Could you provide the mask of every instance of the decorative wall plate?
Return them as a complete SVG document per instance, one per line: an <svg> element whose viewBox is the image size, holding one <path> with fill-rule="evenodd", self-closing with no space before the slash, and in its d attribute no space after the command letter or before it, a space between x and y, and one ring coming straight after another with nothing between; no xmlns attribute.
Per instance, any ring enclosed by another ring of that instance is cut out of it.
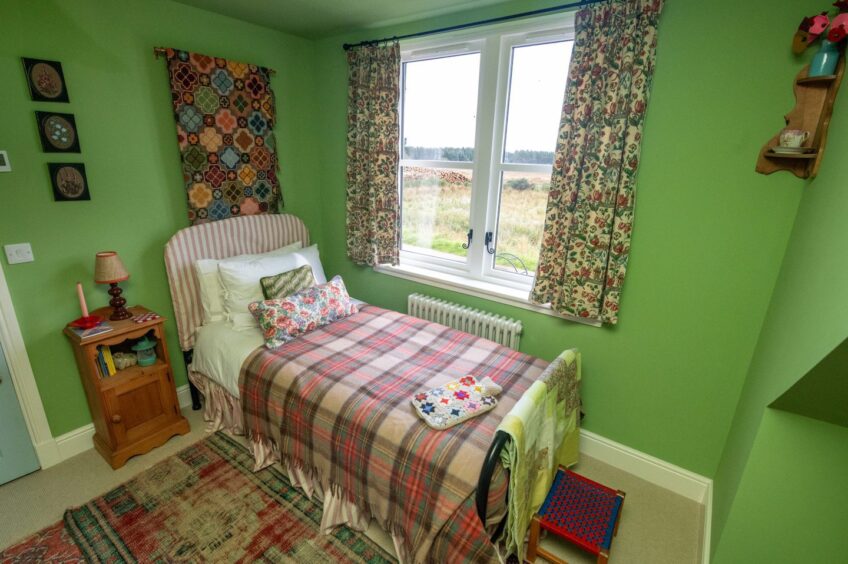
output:
<svg viewBox="0 0 848 564"><path fill-rule="evenodd" d="M32 101L63 102L68 103L69 99L61 64L61 62L27 58L22 58Z"/></svg>
<svg viewBox="0 0 848 564"><path fill-rule="evenodd" d="M53 153L53 152L80 153L79 139L73 114L35 111L39 131L39 135L44 152Z"/></svg>
<svg viewBox="0 0 848 564"><path fill-rule="evenodd" d="M55 201L71 201L90 200L90 194L84 165L81 163L48 163Z"/></svg>

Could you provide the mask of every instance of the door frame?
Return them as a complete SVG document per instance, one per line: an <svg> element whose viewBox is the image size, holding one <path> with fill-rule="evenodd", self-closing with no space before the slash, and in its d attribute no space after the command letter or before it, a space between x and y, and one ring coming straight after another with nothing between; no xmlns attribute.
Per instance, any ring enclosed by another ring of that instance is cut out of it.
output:
<svg viewBox="0 0 848 564"><path fill-rule="evenodd" d="M61 460L58 447L52 435L20 329L11 296L5 277L2 264L0 264L0 346L2 346L13 384L33 446L42 469L52 466Z"/></svg>

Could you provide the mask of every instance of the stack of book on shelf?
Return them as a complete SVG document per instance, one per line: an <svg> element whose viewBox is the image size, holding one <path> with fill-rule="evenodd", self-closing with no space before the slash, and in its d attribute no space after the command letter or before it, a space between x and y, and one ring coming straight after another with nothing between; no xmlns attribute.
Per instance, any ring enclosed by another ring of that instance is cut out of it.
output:
<svg viewBox="0 0 848 564"><path fill-rule="evenodd" d="M107 378L113 375L117 372L110 347L105 345L100 345L96 347L98 352L97 357L97 366L101 378Z"/></svg>

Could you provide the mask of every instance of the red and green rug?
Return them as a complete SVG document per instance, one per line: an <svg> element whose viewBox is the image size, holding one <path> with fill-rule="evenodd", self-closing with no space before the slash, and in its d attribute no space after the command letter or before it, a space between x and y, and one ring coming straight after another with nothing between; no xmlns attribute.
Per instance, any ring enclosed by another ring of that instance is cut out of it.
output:
<svg viewBox="0 0 848 564"><path fill-rule="evenodd" d="M376 564L395 561L393 557L363 534L341 526L329 535L322 535L319 530L322 509L291 484L282 472L273 467L254 473L252 456L244 447L223 433L216 433L160 463L128 482L78 508L66 510L63 521L45 529L0 553L0 562L177 562L213 561L218 562L366 562Z"/></svg>

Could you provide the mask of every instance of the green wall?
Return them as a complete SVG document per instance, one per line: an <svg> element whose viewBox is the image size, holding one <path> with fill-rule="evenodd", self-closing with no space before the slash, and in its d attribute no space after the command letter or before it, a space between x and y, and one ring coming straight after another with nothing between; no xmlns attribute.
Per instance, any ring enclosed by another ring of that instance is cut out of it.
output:
<svg viewBox="0 0 848 564"><path fill-rule="evenodd" d="M845 532L845 509L848 504L848 480L845 475L848 464L848 429L780 411L768 410L763 417L759 432L720 544L714 555L713 562L733 564L745 562L779 564L845 562L848 551L848 536Z"/></svg>
<svg viewBox="0 0 848 564"><path fill-rule="evenodd" d="M727 442L715 479L713 546L720 542L722 527L727 520L743 476L751 449L768 438L758 436L765 409L828 355L848 337L848 263L845 259L845 250L848 246L848 232L845 228L845 214L848 209L848 192L845 188L845 178L848 168L842 155L848 153L848 114L846 110L848 95L843 88L837 101L831 124L826 157L817 178L804 184L804 192L783 263ZM775 476L772 485L781 490L804 481L804 476L780 480ZM848 487L848 475L843 469L842 489ZM834 394L826 388L817 391L817 395ZM846 369L843 365L841 377L846 379ZM848 397L843 397L842 406L848 405ZM813 529L815 522L805 524Z"/></svg>
<svg viewBox="0 0 848 564"><path fill-rule="evenodd" d="M617 327L598 329L402 280L352 265L344 255L344 224L346 68L342 42L404 33L543 6L541 2L514 2L498 7L385 29L368 29L318 43L319 126L326 134L323 143L324 239L340 242L322 253L329 272L342 273L353 295L383 306L404 310L407 293L418 291L517 317L525 324L522 350L550 360L566 347L578 346L584 353L583 395L587 416L583 424L594 432L710 477L716 470L790 232L804 183L784 173L768 177L753 172L760 146L783 125L782 116L793 106L791 79L800 67L787 48L800 13L797 0L736 2L723 0L716 2L667 2L661 21L655 81L645 130L630 267L622 300L621 321Z"/></svg>
<svg viewBox="0 0 848 564"><path fill-rule="evenodd" d="M105 291L91 282L95 251L118 249L133 277L124 285L127 299L172 316L162 256L163 244L188 222L164 62L153 58L154 45L174 46L253 62L277 69L278 141L287 211L302 216L320 244L327 274L342 273L354 296L404 311L407 293L418 291L516 317L526 325L521 349L550 360L565 347L580 346L585 358L584 396L587 429L715 479L714 545L720 561L760 560L747 541L754 534L771 541L770 530L790 536L791 519L780 514L783 507L798 509L812 540L827 513L805 514L802 494L824 496L822 487L805 483L806 476L839 483L831 468L845 467L844 458L826 456L846 437L842 428L765 409L848 336L848 268L843 214L848 205L839 155L848 151L845 114L836 109L828 152L818 180L808 184L784 173L766 177L753 172L759 146L782 126L782 117L793 105L790 81L802 64L789 54L788 42L800 16L823 9L820 0L668 2L661 21L656 77L645 132L632 256L618 327L598 329L383 275L350 264L344 250L346 67L342 42L422 30L556 4L556 0L514 0L500 5L384 29L368 29L313 42L163 0L108 1L6 0L0 19L0 104L0 149L7 149L15 172L0 175L0 244L32 242L35 263L3 266L53 433L58 436L90 421L69 346L60 329L77 314L73 283L83 280L90 306L106 303ZM72 100L66 105L30 102L19 56L62 60ZM51 157L40 150L32 112L40 108L75 113L83 154ZM86 163L93 201L77 203L53 203L46 162L79 161ZM178 384L185 381L173 323L167 323ZM779 469L789 460L792 479Z"/></svg>
<svg viewBox="0 0 848 564"><path fill-rule="evenodd" d="M801 379L770 405L770 407L848 427L848 339L838 346Z"/></svg>
<svg viewBox="0 0 848 564"><path fill-rule="evenodd" d="M186 206L165 62L154 58L153 46L173 46L269 66L278 71L272 83L276 91L279 120L277 128L282 184L288 210L301 216L319 240L321 229L318 183L315 176L314 125L311 118L313 82L311 42L171 2L158 0L111 1L4 0L0 16L0 108L0 149L8 149L13 173L0 173L0 245L31 241L36 261L32 263L3 266L53 435L59 435L88 423L90 418L70 347L61 331L65 324L80 315L75 296L75 281L83 281L88 302L93 308L107 303L105 288L93 284L94 253L106 249L118 250L131 275L124 293L130 304L142 303L172 319L172 310L163 261L163 246L172 234L187 225ZM33 110L46 109L74 113L80 134L82 154L51 156L40 151ZM70 104L30 102L20 56L61 60L70 93ZM52 161L84 162L91 188L91 202L54 202L45 163ZM169 346L179 385L186 381L173 321L168 321Z"/></svg>

